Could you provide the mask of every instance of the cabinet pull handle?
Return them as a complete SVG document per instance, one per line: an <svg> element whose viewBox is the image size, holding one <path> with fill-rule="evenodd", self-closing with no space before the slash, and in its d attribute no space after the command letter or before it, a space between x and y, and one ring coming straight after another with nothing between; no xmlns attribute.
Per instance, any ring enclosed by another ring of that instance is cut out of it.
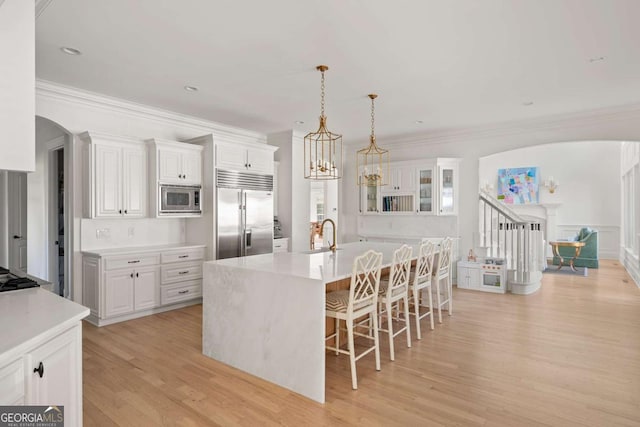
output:
<svg viewBox="0 0 640 427"><path fill-rule="evenodd" d="M38 368L34 368L33 372L36 373L38 373L40 378L42 378L44 374L44 366L42 362L40 362L38 366Z"/></svg>
<svg viewBox="0 0 640 427"><path fill-rule="evenodd" d="M182 290L184 291L180 291L177 293L181 294L185 294L189 292L189 290Z"/></svg>
<svg viewBox="0 0 640 427"><path fill-rule="evenodd" d="M187 271L181 271L177 273L180 275L188 274L189 273L188 269Z"/></svg>
<svg viewBox="0 0 640 427"><path fill-rule="evenodd" d="M139 277L139 273L136 272L136 277Z"/></svg>
<svg viewBox="0 0 640 427"><path fill-rule="evenodd" d="M13 237L14 239L18 239L22 238L22 237L18 235L14 235Z"/></svg>
<svg viewBox="0 0 640 427"><path fill-rule="evenodd" d="M139 260L134 260L132 261L128 261L129 264L133 264L138 263L141 261Z"/></svg>
<svg viewBox="0 0 640 427"><path fill-rule="evenodd" d="M181 255L177 257L181 259L185 258L187 258L190 256L188 255Z"/></svg>

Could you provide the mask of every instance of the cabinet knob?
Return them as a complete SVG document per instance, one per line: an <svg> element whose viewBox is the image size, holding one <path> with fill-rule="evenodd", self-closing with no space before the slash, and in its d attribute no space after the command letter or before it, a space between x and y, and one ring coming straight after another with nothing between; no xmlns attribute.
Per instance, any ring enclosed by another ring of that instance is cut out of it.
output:
<svg viewBox="0 0 640 427"><path fill-rule="evenodd" d="M44 366L42 362L40 362L37 368L34 368L33 372L36 373L38 373L39 377L42 378L44 374Z"/></svg>
<svg viewBox="0 0 640 427"><path fill-rule="evenodd" d="M186 179L187 178L186 174L183 174L183 179Z"/></svg>
<svg viewBox="0 0 640 427"><path fill-rule="evenodd" d="M250 163L248 165L250 169L252 167Z"/></svg>
<svg viewBox="0 0 640 427"><path fill-rule="evenodd" d="M136 277L139 277L139 273L136 272Z"/></svg>
<svg viewBox="0 0 640 427"><path fill-rule="evenodd" d="M119 214L122 214L122 210L119 210Z"/></svg>
<svg viewBox="0 0 640 427"><path fill-rule="evenodd" d="M124 214L127 214L129 212L126 210L124 210Z"/></svg>
<svg viewBox="0 0 640 427"><path fill-rule="evenodd" d="M181 179L182 178L182 174L180 174L177 176Z"/></svg>
<svg viewBox="0 0 640 427"><path fill-rule="evenodd" d="M134 277L134 273L131 273L130 276L132 279Z"/></svg>

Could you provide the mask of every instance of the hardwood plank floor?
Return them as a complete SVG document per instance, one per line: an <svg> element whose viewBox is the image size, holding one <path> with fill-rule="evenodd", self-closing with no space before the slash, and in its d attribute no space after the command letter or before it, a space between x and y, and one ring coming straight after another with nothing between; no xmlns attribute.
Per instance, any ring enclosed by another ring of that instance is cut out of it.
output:
<svg viewBox="0 0 640 427"><path fill-rule="evenodd" d="M375 372L373 354L358 362L359 391L350 390L349 357L327 354L327 404L321 405L201 355L201 305L99 328L84 323L84 420L86 426L327 425L375 425L608 426L640 426L640 290L617 262L604 261L598 270L589 270L589 277L545 274L542 289L531 296L497 295L456 289L453 317L443 316L443 323L430 332L427 318L423 322L423 339L407 349L403 335L396 338L396 362L389 362L387 339L381 334L382 371Z"/></svg>

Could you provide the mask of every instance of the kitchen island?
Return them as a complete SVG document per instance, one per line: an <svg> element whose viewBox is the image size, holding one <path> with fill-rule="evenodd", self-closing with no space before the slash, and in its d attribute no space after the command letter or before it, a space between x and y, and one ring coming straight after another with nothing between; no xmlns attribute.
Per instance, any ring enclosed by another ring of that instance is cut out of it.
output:
<svg viewBox="0 0 640 427"><path fill-rule="evenodd" d="M393 252L400 247L400 243L359 242L341 245L336 252L278 253L211 261L204 264L203 302L203 353L212 358L323 403L325 398L325 297L327 286L351 277L354 258L371 249L383 253L382 268L392 265ZM418 245L413 245L413 257L417 257Z"/></svg>

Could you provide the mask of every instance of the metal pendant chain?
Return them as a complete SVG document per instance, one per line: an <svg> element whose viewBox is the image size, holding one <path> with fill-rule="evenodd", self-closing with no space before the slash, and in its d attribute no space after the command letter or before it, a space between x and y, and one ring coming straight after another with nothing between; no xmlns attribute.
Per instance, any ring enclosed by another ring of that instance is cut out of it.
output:
<svg viewBox="0 0 640 427"><path fill-rule="evenodd" d="M371 138L372 142L375 141L374 122L374 99L376 99L372 97L371 100Z"/></svg>
<svg viewBox="0 0 640 427"><path fill-rule="evenodd" d="M321 72L321 117L325 117L325 74L323 69Z"/></svg>

